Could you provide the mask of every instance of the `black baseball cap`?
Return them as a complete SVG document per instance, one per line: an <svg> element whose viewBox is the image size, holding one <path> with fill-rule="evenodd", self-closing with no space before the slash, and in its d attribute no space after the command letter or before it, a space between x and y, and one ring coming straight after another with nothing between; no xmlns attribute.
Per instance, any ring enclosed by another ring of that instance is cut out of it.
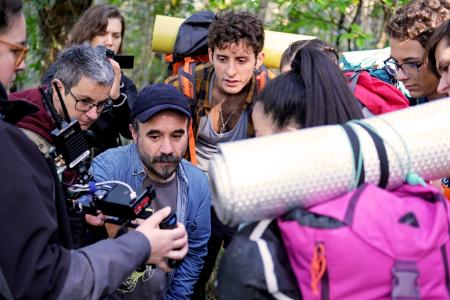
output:
<svg viewBox="0 0 450 300"><path fill-rule="evenodd" d="M191 114L189 106L189 99L181 93L178 89L173 86L168 84L159 83L146 86L139 94L131 112L131 119L137 118L138 121L142 123L146 122L155 115L164 110L175 110L185 115L189 118L191 118Z"/></svg>

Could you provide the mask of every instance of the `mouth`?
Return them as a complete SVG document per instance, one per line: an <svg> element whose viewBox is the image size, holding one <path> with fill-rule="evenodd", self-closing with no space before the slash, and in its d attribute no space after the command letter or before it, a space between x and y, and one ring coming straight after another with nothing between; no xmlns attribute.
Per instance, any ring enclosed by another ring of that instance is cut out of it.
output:
<svg viewBox="0 0 450 300"><path fill-rule="evenodd" d="M227 80L225 79L224 81L227 86L234 87L238 85L239 83L239 81L237 80Z"/></svg>

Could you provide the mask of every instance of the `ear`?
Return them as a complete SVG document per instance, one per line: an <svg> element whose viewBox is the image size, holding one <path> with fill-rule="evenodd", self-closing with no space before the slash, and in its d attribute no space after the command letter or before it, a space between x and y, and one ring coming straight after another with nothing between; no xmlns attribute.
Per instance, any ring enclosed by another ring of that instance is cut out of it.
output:
<svg viewBox="0 0 450 300"><path fill-rule="evenodd" d="M256 60L256 70L258 70L262 65L265 58L265 56L264 52L261 52L257 55Z"/></svg>
<svg viewBox="0 0 450 300"><path fill-rule="evenodd" d="M58 79L53 79L51 83L51 87L54 89L56 84L56 86L62 93L64 90L64 86L60 80Z"/></svg>
<svg viewBox="0 0 450 300"><path fill-rule="evenodd" d="M213 63L213 50L210 48L208 48L208 54L210 63Z"/></svg>
<svg viewBox="0 0 450 300"><path fill-rule="evenodd" d="M138 133L135 129L130 123L129 125L129 129L132 135L132 137L134 141L135 145L136 143L137 145Z"/></svg>

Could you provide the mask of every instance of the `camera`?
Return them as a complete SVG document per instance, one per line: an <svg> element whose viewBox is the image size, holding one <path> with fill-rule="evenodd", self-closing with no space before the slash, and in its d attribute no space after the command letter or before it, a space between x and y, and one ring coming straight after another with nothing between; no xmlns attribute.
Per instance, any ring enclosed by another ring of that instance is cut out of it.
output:
<svg viewBox="0 0 450 300"><path fill-rule="evenodd" d="M133 69L134 67L134 56L128 55L116 55L114 52L114 51L107 49L106 52L106 56L116 61L122 69Z"/></svg>
<svg viewBox="0 0 450 300"><path fill-rule="evenodd" d="M50 133L55 143L49 151L49 155L53 160L70 208L76 211L84 211L94 215L98 209L118 222L124 223L137 218L146 218L148 214L147 208L155 196L153 187L135 190L126 183L118 181L94 182L90 167L93 157L87 138L86 132L81 129L78 120L71 120L60 91L54 82L54 87L61 104L62 116L56 112L50 97L51 89L44 90L40 89L45 103L57 127Z"/></svg>

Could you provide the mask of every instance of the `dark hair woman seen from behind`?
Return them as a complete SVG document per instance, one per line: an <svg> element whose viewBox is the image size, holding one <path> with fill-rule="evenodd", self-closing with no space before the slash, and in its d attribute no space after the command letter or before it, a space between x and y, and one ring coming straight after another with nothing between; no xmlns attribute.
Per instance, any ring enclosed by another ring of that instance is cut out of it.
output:
<svg viewBox="0 0 450 300"><path fill-rule="evenodd" d="M121 145L120 135L127 139L131 139L131 132L129 131L130 115L130 110L137 96L137 89L134 83L127 77L122 72L118 63L112 60L113 67L115 72L115 79L110 94L113 104L112 110L104 111L90 129L95 135L95 153L96 155L108 149ZM101 4L88 8L73 27L69 34L68 45L79 44L87 42L94 47L102 45L116 54L120 53L123 45L123 40L125 29L125 20L119 10L114 6ZM55 72L55 67L53 64L42 79L42 83L46 84L50 84Z"/></svg>
<svg viewBox="0 0 450 300"><path fill-rule="evenodd" d="M342 124L350 120L362 118L362 114L338 66L319 50L308 48L301 48L292 61L291 70L280 75L268 83L264 90L260 93L256 101L253 114L256 135L263 135L283 131L288 127L299 128L305 128L324 125ZM266 118L266 124L272 126L271 132L264 131L261 126L263 118Z"/></svg>

